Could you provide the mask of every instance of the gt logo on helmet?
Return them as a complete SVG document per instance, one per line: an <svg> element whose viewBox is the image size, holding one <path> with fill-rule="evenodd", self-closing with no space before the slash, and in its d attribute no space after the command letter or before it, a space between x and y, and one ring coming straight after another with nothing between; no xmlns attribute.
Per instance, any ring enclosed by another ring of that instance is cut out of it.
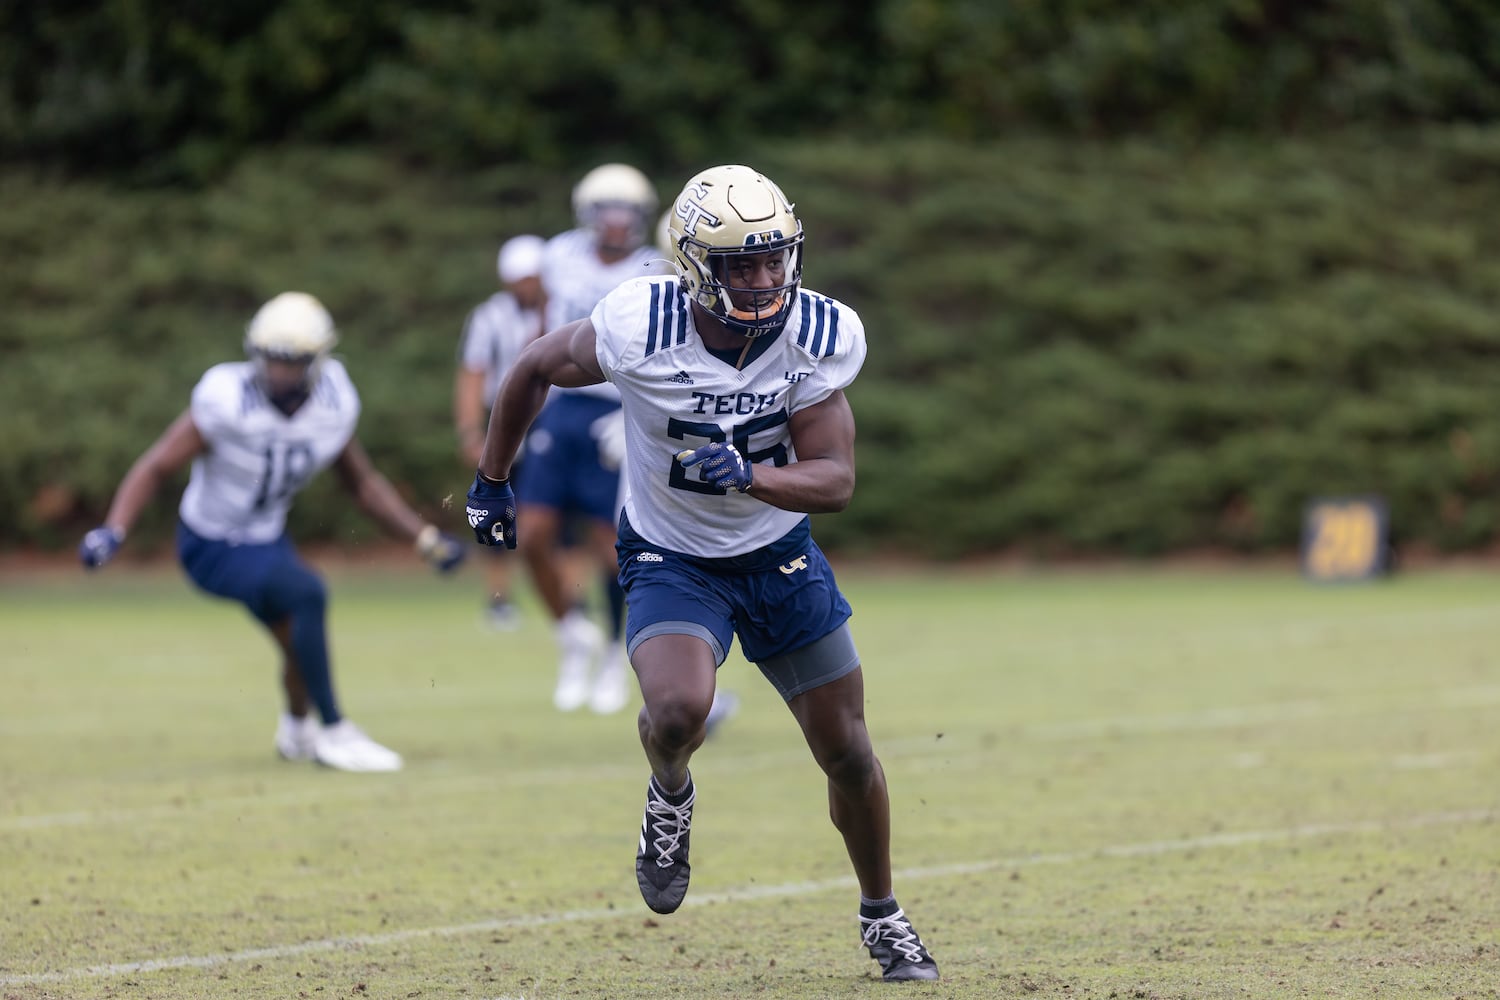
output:
<svg viewBox="0 0 1500 1000"><path fill-rule="evenodd" d="M719 227L723 221L701 202L709 196L708 188L700 184L690 184L675 207L675 214L682 222L682 232L688 235L695 235L698 224L702 222L712 227Z"/></svg>

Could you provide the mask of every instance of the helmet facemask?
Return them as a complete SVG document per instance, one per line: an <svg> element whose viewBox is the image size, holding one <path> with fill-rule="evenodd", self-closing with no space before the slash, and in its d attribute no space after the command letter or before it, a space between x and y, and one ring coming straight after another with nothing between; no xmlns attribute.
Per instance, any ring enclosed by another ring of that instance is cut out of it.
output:
<svg viewBox="0 0 1500 1000"><path fill-rule="evenodd" d="M802 234L798 232L793 237L771 241L765 245L751 248L710 248L689 239L688 244L696 248L698 253L688 252L700 275L697 300L734 332L750 338L778 332L783 328L800 283ZM769 256L778 253L782 259L779 282L765 287L750 287L733 279L730 265L743 258Z"/></svg>
<svg viewBox="0 0 1500 1000"><path fill-rule="evenodd" d="M585 207L579 214L579 221L594 234L598 246L609 252L622 255L629 253L646 244L649 212L642 205L623 202L598 202Z"/></svg>

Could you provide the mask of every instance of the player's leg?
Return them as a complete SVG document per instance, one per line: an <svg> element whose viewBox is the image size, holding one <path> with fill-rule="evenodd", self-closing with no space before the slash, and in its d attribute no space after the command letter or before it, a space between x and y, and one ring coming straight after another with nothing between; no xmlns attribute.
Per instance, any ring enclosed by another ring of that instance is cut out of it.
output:
<svg viewBox="0 0 1500 1000"><path fill-rule="evenodd" d="M564 592L563 576L559 570L556 557L561 521L560 511L550 506L522 501L517 508L518 547L543 603L553 620L559 620L569 609Z"/></svg>
<svg viewBox="0 0 1500 1000"><path fill-rule="evenodd" d="M571 600L566 586L565 565L559 554L558 542L562 527L562 511L549 505L523 503L518 510L518 531L519 545L539 594L551 618L559 656L553 704L561 711L573 711L588 701L593 663L602 645L602 637L586 613ZM535 471L535 462L528 469Z"/></svg>
<svg viewBox="0 0 1500 1000"><path fill-rule="evenodd" d="M342 716L334 690L331 660L326 632L327 589L320 577L299 558L289 543L277 545L273 561L263 580L253 611L277 636L286 635L285 651L296 668L324 724L314 735L312 758L320 763L343 771L394 771L402 766L400 755L370 739L360 728Z"/></svg>
<svg viewBox="0 0 1500 1000"><path fill-rule="evenodd" d="M319 728L318 719L311 714L311 700L292 651L290 620L282 620L269 628L282 654L282 683L285 695L286 709L279 719L274 742L278 754L288 761L309 760L314 758L316 734Z"/></svg>
<svg viewBox="0 0 1500 1000"><path fill-rule="evenodd" d="M616 549L616 518L608 520L590 520L588 542L593 564L597 567L609 606L610 622L609 639L593 679L589 700L590 708L597 713L608 714L620 711L630 701L630 676L624 641L625 597L619 583Z"/></svg>
<svg viewBox="0 0 1500 1000"><path fill-rule="evenodd" d="M895 899L892 884L890 850L890 803L884 771L873 749L865 721L863 673L847 622L850 610L821 551L807 538L795 547L803 549L764 577L756 621L775 623L774 629L741 625L739 633L744 653L779 690L802 730L814 758L827 777L830 818L843 839L861 890L860 919L865 944L888 980L937 978L937 967Z"/></svg>
<svg viewBox="0 0 1500 1000"><path fill-rule="evenodd" d="M497 631L513 631L519 624L519 615L513 599L513 577L512 568L514 556L507 550L498 546L485 549L489 556L485 561L485 572L487 587L486 623Z"/></svg>
<svg viewBox="0 0 1500 1000"><path fill-rule="evenodd" d="M342 716L334 693L325 626L327 595L321 579L300 560L286 535L269 544L235 544L205 538L178 524L178 555L185 571L202 591L240 603L271 632L283 654L283 682L288 694L288 710L282 721L304 706L303 697L317 708L324 724L316 731L312 756L323 763L346 770L394 770L401 766L400 756L374 742ZM288 680L287 672L295 672L298 681ZM278 750L282 729L278 725Z"/></svg>
<svg viewBox="0 0 1500 1000"><path fill-rule="evenodd" d="M275 739L276 751L288 759L311 759L318 725L308 712L316 700L320 711L330 707L336 719L338 710L328 682L318 686L315 694L298 660L293 638L293 620L281 610L267 608L264 598L274 572L291 549L285 538L275 543L231 545L224 541L201 537L181 523L177 533L177 554L185 572L198 588L212 595L241 603L271 633L282 654L282 682L286 695L286 709L279 718Z"/></svg>
<svg viewBox="0 0 1500 1000"><path fill-rule="evenodd" d="M716 670L733 638L728 601L716 589L716 581L679 557L652 547L622 523L620 552L621 581L630 602L625 641L644 701L638 717L638 733L651 770L636 857L637 882L648 906L660 914L675 911L686 895L690 871L688 859L689 834L696 793L689 767L692 755L705 740L705 724L713 699Z"/></svg>
<svg viewBox="0 0 1500 1000"><path fill-rule="evenodd" d="M882 899L891 892L889 799L883 770L875 754L863 718L863 673L858 669L795 697L787 704L802 730L815 760L827 776L831 819L845 842L863 896Z"/></svg>
<svg viewBox="0 0 1500 1000"><path fill-rule="evenodd" d="M787 701L802 730L815 760L827 776L830 817L843 839L861 890L860 919L863 941L887 980L938 979L937 966L895 898L891 876L889 796L884 771L872 747L864 717L864 688L861 668L841 672L854 650L845 627L805 649L780 657L770 667L782 676L814 681L820 673L839 674L835 679L809 688Z"/></svg>
<svg viewBox="0 0 1500 1000"><path fill-rule="evenodd" d="M615 549L616 533L623 502L622 469L623 453L604 443L613 436L603 434L605 425L623 428L618 400L579 396L568 404L575 414L567 439L569 495L578 513L583 532L582 542L591 561L590 576L599 580L607 613L606 646L591 685L590 706L595 712L610 713L620 710L629 700L627 661L624 646L625 597L618 581L619 568Z"/></svg>

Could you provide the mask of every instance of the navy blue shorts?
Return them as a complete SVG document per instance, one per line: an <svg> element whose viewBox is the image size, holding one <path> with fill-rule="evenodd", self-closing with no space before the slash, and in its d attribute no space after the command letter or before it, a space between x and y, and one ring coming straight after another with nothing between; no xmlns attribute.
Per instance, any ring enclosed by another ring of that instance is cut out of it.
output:
<svg viewBox="0 0 1500 1000"><path fill-rule="evenodd" d="M619 471L605 468L600 462L598 444L589 431L593 421L620 408L619 401L580 394L554 392L540 412L527 435L525 451L525 476L514 486L519 504L545 507L562 512L577 512L613 525L618 514Z"/></svg>
<svg viewBox="0 0 1500 1000"><path fill-rule="evenodd" d="M621 583L627 598L626 648L632 652L643 640L659 634L693 634L705 639L722 665L734 636L738 636L744 657L757 665L787 699L851 671L860 664L844 626L852 612L823 553L812 540L807 519L776 542L741 556L715 559L679 553L647 542L621 514L617 546ZM808 649L808 656L789 655Z"/></svg>
<svg viewBox="0 0 1500 1000"><path fill-rule="evenodd" d="M302 562L288 536L284 534L274 542L258 544L238 544L201 537L179 521L177 532L177 546L179 559L186 573L202 591L241 603L259 620L269 625L285 616L285 602L277 591L288 583L321 590L321 583L314 572Z"/></svg>

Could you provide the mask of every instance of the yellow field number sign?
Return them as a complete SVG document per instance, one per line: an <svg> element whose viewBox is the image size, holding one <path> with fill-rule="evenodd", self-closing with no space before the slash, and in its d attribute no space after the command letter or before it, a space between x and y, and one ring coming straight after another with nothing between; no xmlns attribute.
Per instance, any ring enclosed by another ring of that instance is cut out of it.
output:
<svg viewBox="0 0 1500 1000"><path fill-rule="evenodd" d="M1303 573L1312 580L1331 582L1361 580L1385 574L1390 568L1389 521L1387 505L1381 497L1362 496L1320 499L1309 504L1304 515L1301 551Z"/></svg>

